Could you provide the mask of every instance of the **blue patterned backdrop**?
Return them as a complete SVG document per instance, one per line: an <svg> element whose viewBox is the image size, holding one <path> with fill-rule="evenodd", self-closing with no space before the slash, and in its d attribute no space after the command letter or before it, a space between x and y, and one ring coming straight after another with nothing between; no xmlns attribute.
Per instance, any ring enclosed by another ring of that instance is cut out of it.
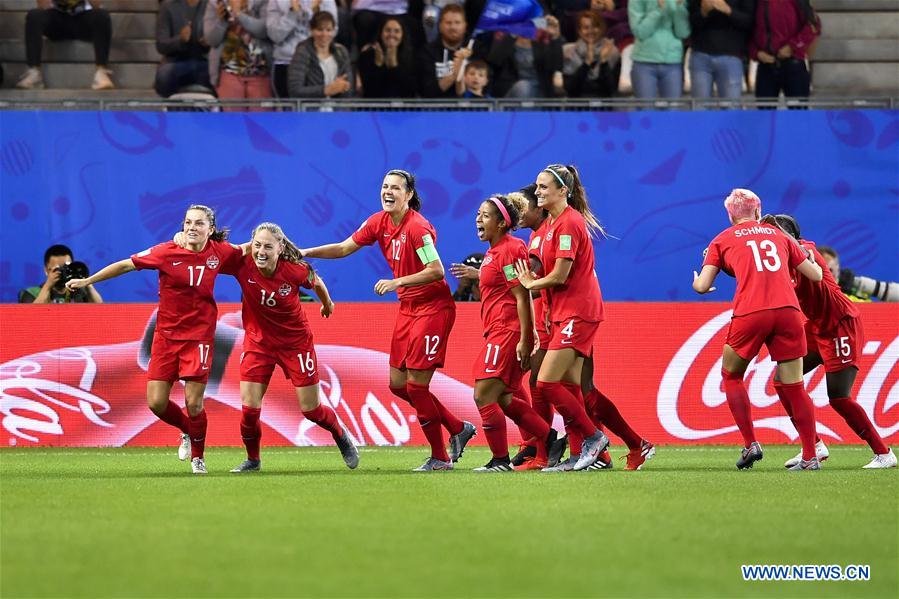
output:
<svg viewBox="0 0 899 599"><path fill-rule="evenodd" d="M0 246L0 301L15 301L18 288L42 283L42 252L51 243L66 243L93 270L170 237L179 227L187 202L203 202L218 208L220 224L232 227L234 240L245 241L253 225L264 219L279 222L300 246L345 239L370 214L379 209L379 187L384 171L401 166L417 173L426 216L438 229L438 246L445 265L483 248L473 228L475 209L487 193L519 189L550 161L578 164L593 205L612 238L597 242L598 270L605 297L611 300L680 300L696 298L689 286L703 248L727 223L721 201L732 187L752 187L762 198L764 211L795 213L807 238L837 247L845 266L877 278L899 280L899 111L724 111L716 112L482 113L433 113L229 114L109 112L0 112L0 166L2 170L2 242ZM388 272L379 251L369 248L345 260L318 263L337 300L376 301L371 286ZM141 272L103 283L99 288L108 301L155 301L156 276ZM237 300L240 293L232 281L221 280L218 296L223 300ZM707 299L728 300L733 285L725 282Z"/></svg>

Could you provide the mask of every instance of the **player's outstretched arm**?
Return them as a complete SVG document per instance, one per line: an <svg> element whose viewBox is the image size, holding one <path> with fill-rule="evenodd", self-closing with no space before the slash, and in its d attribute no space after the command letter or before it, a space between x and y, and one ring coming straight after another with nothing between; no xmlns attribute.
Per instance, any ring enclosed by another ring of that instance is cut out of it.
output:
<svg viewBox="0 0 899 599"><path fill-rule="evenodd" d="M335 305L331 298L328 290L322 278L316 275L313 290L316 295L322 304L320 310L321 314L324 318L328 318L333 313Z"/></svg>
<svg viewBox="0 0 899 599"><path fill-rule="evenodd" d="M817 282L821 281L823 277L823 272L819 264L807 259L797 266L797 271L812 281Z"/></svg>
<svg viewBox="0 0 899 599"><path fill-rule="evenodd" d="M339 243L328 244L311 248L301 249L302 257L307 258L336 259L345 257L359 250L361 246L356 243L351 236L345 240Z"/></svg>
<svg viewBox="0 0 899 599"><path fill-rule="evenodd" d="M704 265L700 273L693 271L693 288L697 293L702 294L708 293L717 290L713 285L714 281L719 271L717 267L710 265Z"/></svg>
<svg viewBox="0 0 899 599"><path fill-rule="evenodd" d="M83 279L72 279L65 285L68 289L73 290L92 285L98 282L113 278L132 271L136 268L131 259L129 258L108 265L99 271L88 277Z"/></svg>

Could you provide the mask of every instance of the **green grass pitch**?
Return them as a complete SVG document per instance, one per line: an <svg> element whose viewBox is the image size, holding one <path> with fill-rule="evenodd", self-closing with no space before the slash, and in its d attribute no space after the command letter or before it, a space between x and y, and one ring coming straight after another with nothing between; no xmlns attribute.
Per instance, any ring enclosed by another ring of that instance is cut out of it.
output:
<svg viewBox="0 0 899 599"><path fill-rule="evenodd" d="M781 465L796 447L766 446L764 459L751 471L735 471L736 448L662 447L642 472L624 472L618 460L613 471L560 474L526 473L480 474L467 471L490 458L485 448L469 448L454 473L411 473L427 456L424 448L364 448L359 470L347 471L334 448L264 448L262 473L235 475L227 471L244 458L240 448L213 448L207 451L208 476L193 476L170 448L0 450L0 596L7 597L671 597L898 597L899 472L860 470L871 456L867 448L835 447L821 472L789 473ZM872 580L865 582L743 582L740 564L869 564Z"/></svg>

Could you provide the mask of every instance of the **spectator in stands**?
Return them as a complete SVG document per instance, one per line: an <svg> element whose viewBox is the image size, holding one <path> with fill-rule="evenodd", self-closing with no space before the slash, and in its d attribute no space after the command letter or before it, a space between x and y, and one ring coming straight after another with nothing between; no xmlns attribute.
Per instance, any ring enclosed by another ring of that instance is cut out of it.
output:
<svg viewBox="0 0 899 599"><path fill-rule="evenodd" d="M160 5L156 29L156 49L163 57L157 70L154 88L161 97L169 97L181 88L191 85L198 85L213 89L209 76L209 68L208 57L209 47L203 35L203 18L208 0L166 0Z"/></svg>
<svg viewBox="0 0 899 599"><path fill-rule="evenodd" d="M782 90L786 97L808 97L810 92L810 77L806 63L810 51L821 32L821 23L809 0L758 0L755 17L755 22L749 45L750 58L758 61L755 92L756 98L778 98Z"/></svg>
<svg viewBox="0 0 899 599"><path fill-rule="evenodd" d="M209 57L211 82L215 85L219 99L260 99L272 97L271 82L272 47L266 31L267 0L209 0L204 17L204 34L211 48ZM225 110L240 110L226 107ZM255 111L262 108L248 108Z"/></svg>
<svg viewBox="0 0 899 599"><path fill-rule="evenodd" d="M580 13L577 20L578 38L576 42L563 44L563 71L565 90L569 97L611 97L617 92L621 66L620 53L613 40L606 36L606 24L596 11L585 10Z"/></svg>
<svg viewBox="0 0 899 599"><path fill-rule="evenodd" d="M356 43L358 47L363 47L375 41L378 37L383 21L388 17L394 17L400 21L414 48L422 47L424 40L424 31L422 22L423 0L352 0L352 21L356 36Z"/></svg>
<svg viewBox="0 0 899 599"><path fill-rule="evenodd" d="M695 98L710 98L715 86L719 98L737 99L741 97L747 44L755 18L756 0L688 0L691 32L691 54L689 67L691 78L691 95Z"/></svg>
<svg viewBox="0 0 899 599"><path fill-rule="evenodd" d="M464 68L464 72L462 84L463 91L461 97L468 99L486 99L494 97L487 92L489 81L489 65L482 59L476 58L468 62Z"/></svg>
<svg viewBox="0 0 899 599"><path fill-rule="evenodd" d="M44 83L41 70L42 41L43 35L52 40L75 39L93 42L96 67L91 86L95 90L105 90L114 88L108 68L108 63L112 33L111 19L108 12L100 8L100 1L91 2L84 0L37 0L37 8L31 10L26 14L25 29L26 61L28 68L19 80L16 87L23 89L44 89Z"/></svg>
<svg viewBox="0 0 899 599"><path fill-rule="evenodd" d="M460 263L451 264L450 272L460 280L457 288L453 295L453 299L458 302L467 301L481 301L481 296L479 285L479 271L484 259L484 254L480 253L473 253L468 256Z"/></svg>
<svg viewBox="0 0 899 599"><path fill-rule="evenodd" d="M72 250L66 246L57 244L50 247L44 253L44 271L47 278L43 285L26 288L20 291L18 303L34 303L39 304L72 302L79 303L102 303L103 299L92 284L72 292L66 292L65 283L70 279L87 277L89 273L86 265L81 262L73 262Z"/></svg>
<svg viewBox="0 0 899 599"><path fill-rule="evenodd" d="M362 84L362 95L367 98L415 98L417 90L413 53L411 42L407 38L400 20L389 16L382 24L379 39L363 48L360 54L357 66Z"/></svg>
<svg viewBox="0 0 899 599"><path fill-rule="evenodd" d="M607 26L607 36L613 39L618 49L622 51L634 42L634 37L629 24L628 4L628 0L591 0L590 5L591 9L598 12L599 16L604 20Z"/></svg>
<svg viewBox="0 0 899 599"><path fill-rule="evenodd" d="M310 38L310 21L318 11L326 11L334 17L336 31L338 20L338 9L335 0L268 0L266 24L267 34L273 45L273 89L277 97L288 97L288 68L298 44Z"/></svg>
<svg viewBox="0 0 899 599"><path fill-rule="evenodd" d="M634 95L638 98L680 98L683 91L683 41L689 37L690 31L689 17L685 0L630 0L628 6L630 27L636 38L633 51L633 64L631 73Z"/></svg>
<svg viewBox="0 0 899 599"><path fill-rule="evenodd" d="M288 75L288 89L290 97L321 98L348 97L354 95L355 79L350 61L349 50L334 41L336 19L329 13L320 11L313 16L310 26L311 30L311 37L298 45L289 66Z"/></svg>
<svg viewBox="0 0 899 599"><path fill-rule="evenodd" d="M564 95L562 48L563 46L558 19L551 15L546 18L546 29L539 32L537 38L533 40L525 37L495 31L486 59L493 70L493 95L497 97L520 98L552 97Z"/></svg>
<svg viewBox="0 0 899 599"><path fill-rule="evenodd" d="M456 83L464 61L472 56L472 49L465 46L467 26L464 9L458 5L452 4L444 7L438 22L439 36L437 40L424 46L417 54L417 77L420 95L425 98L453 98L457 97Z"/></svg>

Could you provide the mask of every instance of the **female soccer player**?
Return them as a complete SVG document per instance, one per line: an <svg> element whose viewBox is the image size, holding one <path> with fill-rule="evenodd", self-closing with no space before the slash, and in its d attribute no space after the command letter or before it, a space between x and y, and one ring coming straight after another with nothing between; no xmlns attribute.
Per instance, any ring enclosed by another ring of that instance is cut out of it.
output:
<svg viewBox="0 0 899 599"><path fill-rule="evenodd" d="M247 450L247 460L230 471L237 473L261 470L260 443L262 431L259 422L263 398L276 364L281 368L294 385L303 415L331 433L347 466L352 469L358 467L359 455L347 431L339 422L332 407L320 404L318 367L311 329L300 304L299 287L313 289L322 304L320 311L325 319L332 314L334 306L324 282L305 261L301 260L299 251L277 224L265 222L254 229L250 245L250 253L232 268L224 271L236 277L242 291L242 316L245 333L243 352L240 365L240 385L242 405L241 435Z"/></svg>
<svg viewBox="0 0 899 599"><path fill-rule="evenodd" d="M246 251L246 247L227 244L227 229L217 229L214 210L203 205L191 205L186 212L182 229L187 247L181 248L173 242L164 242L123 260L110 264L88 278L71 280L67 285L70 289L77 289L136 270L154 269L159 271L159 307L148 372L147 399L149 407L159 419L179 429L183 433L179 456L182 460L188 458L186 443L189 437L192 473L205 474L204 450L207 422L203 402L210 366L213 362L213 341L217 318L217 308L213 293L215 277L224 269L236 264ZM169 397L174 381L184 379L187 416Z"/></svg>
<svg viewBox="0 0 899 599"><path fill-rule="evenodd" d="M584 357L592 354L593 339L603 318L602 297L594 270L594 253L588 228L601 231L601 228L590 210L585 191L574 166L550 165L536 176L538 206L547 210L549 215L543 226L544 235L540 243L540 256L546 275L536 280L526 259L516 263L516 272L522 285L531 290L546 290L551 336L547 351L538 373L537 387L543 398L549 401L564 418L568 429L583 436L579 457L571 469L582 470L594 465L610 441L592 422L585 411L581 388L581 373Z"/></svg>
<svg viewBox="0 0 899 599"><path fill-rule="evenodd" d="M396 290L400 300L400 310L394 329L390 355L390 389L393 394L411 403L417 412L420 425L431 446L431 457L415 471L433 471L450 470L476 431L474 425L454 417L428 389L436 368L442 366L445 359L448 337L455 319L455 306L448 286L444 279L444 269L436 249L436 233L432 225L420 214L421 200L416 189L414 175L403 170L391 170L384 176L380 195L382 211L371 215L354 234L342 242L301 250L304 257L321 258L341 258L358 251L360 247L378 243L395 277L377 281L373 290L380 295ZM447 453L443 439L441 423L450 433L451 454Z"/></svg>
<svg viewBox="0 0 899 599"><path fill-rule="evenodd" d="M744 439L745 446L736 464L738 469L751 468L754 462L763 459L762 449L755 438L749 400L743 377L748 364L758 353L763 343L767 346L772 359L778 363L777 375L782 384L781 391L785 406L790 405L802 443L802 459L790 470L818 470L820 465L815 453L815 422L812 402L804 387L802 377L802 357L807 353L802 317L791 278L791 268L814 282L822 281L822 270L800 246L775 227L758 223L761 216L761 202L756 194L747 189L734 189L723 203L732 225L714 238L709 246L700 273L694 272L693 289L702 295L713 290L714 280L720 270L733 274L737 281L732 318L723 351L722 375L725 394L736 424Z"/></svg>
<svg viewBox="0 0 899 599"><path fill-rule="evenodd" d="M823 281L815 284L803 277L794 277L796 294L801 308L807 319L805 330L808 351L803 359L803 375L822 365L825 369L828 398L831 406L860 438L867 442L875 456L864 468L870 470L897 467L897 458L878 433L862 407L852 397L852 388L857 377L859 353L865 344L863 327L858 309L841 291L829 269L822 267ZM765 215L761 222L774 225L798 241L802 247L812 254L817 264L827 264L814 242L801 238L799 224L789 214ZM815 449L819 462L826 460L830 452L817 435ZM776 376L774 386L785 408L790 414L791 407L780 382ZM799 454L784 464L789 469L799 463L803 456Z"/></svg>
<svg viewBox="0 0 899 599"><path fill-rule="evenodd" d="M478 238L490 244L479 272L481 295L481 316L484 329L485 344L473 365L475 383L475 400L482 418L484 431L493 456L486 465L474 470L482 472L500 472L513 470L508 451L505 422L506 415L529 435L537 439L537 459L546 462L548 449L556 442L556 433L526 402L512 396L517 391L533 350L532 308L528 291L519 284L514 268L517 261L527 259L527 248L523 242L509 233L517 227L521 212L526 205L523 196L518 204L506 196L494 195L480 205L476 220Z"/></svg>

